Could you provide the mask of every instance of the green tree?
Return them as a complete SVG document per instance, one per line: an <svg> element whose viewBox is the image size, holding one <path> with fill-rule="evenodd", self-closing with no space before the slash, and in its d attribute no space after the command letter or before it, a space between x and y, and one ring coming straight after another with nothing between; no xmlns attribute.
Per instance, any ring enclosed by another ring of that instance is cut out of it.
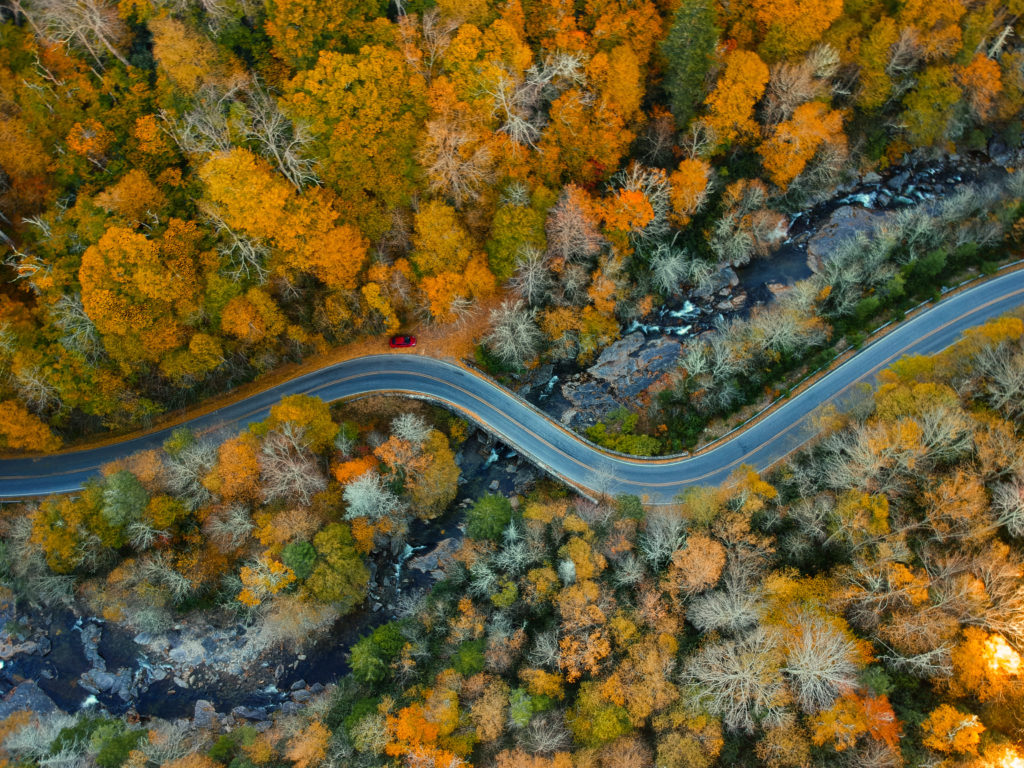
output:
<svg viewBox="0 0 1024 768"><path fill-rule="evenodd" d="M369 579L369 572L355 547L349 526L342 523L333 523L318 532L312 541L318 557L312 572L306 582L306 587L314 597L322 602L338 604L340 612L347 612L365 598Z"/></svg>
<svg viewBox="0 0 1024 768"><path fill-rule="evenodd" d="M120 529L132 522L140 519L149 501L149 494L135 475L125 469L109 476L103 485L101 514L111 526Z"/></svg>
<svg viewBox="0 0 1024 768"><path fill-rule="evenodd" d="M467 512L466 532L471 538L482 539L500 540L502 533L509 523L512 515L512 508L508 499L502 496L494 494L489 494L480 498Z"/></svg>
<svg viewBox="0 0 1024 768"><path fill-rule="evenodd" d="M683 0L675 14L672 25L665 40L661 44L661 51L666 60L664 87L668 94L670 107L678 126L685 127L693 117L705 94L705 81L720 34L720 30L715 23L714 3L709 0Z"/></svg>
<svg viewBox="0 0 1024 768"><path fill-rule="evenodd" d="M281 553L281 561L292 570L298 580L304 580L312 574L317 554L312 544L306 541L295 541L285 546Z"/></svg>
<svg viewBox="0 0 1024 768"><path fill-rule="evenodd" d="M390 663L399 654L405 643L398 624L388 623L376 628L371 634L362 638L352 646L349 659L349 664L353 674L358 680L369 683L382 681L387 677Z"/></svg>

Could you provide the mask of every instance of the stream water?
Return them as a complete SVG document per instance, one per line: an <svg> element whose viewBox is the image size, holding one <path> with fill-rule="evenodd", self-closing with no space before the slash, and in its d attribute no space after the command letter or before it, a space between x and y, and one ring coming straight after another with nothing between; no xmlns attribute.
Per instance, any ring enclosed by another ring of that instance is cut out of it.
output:
<svg viewBox="0 0 1024 768"><path fill-rule="evenodd" d="M291 700L289 691L295 682L304 681L303 687L332 683L348 672L347 653L353 642L390 618L386 606L368 604L337 621L325 635L302 649L280 648L255 661L242 678L204 674L200 682L184 687L163 666L152 664L131 632L93 617L81 619L70 610L54 610L17 616L18 621L30 623L50 641L47 653L21 653L0 664L0 697L27 680L34 680L59 708L69 713L97 706L117 715L132 710L144 717L179 718L192 716L197 700L210 701L221 714L238 707L269 711ZM427 589L433 580L427 573L403 567L407 558L431 550L441 540L462 537L460 525L464 512L463 500L473 500L493 488L510 495L515 488L516 474L510 471L515 452L475 430L459 450L461 476L457 499L444 516L428 522L417 520L411 523L407 549L390 563L377 566L381 569L398 568L398 585L403 592ZM144 683L133 687L133 695L127 700L114 692L91 693L80 684L82 675L94 667L85 650L85 643L98 634L94 649L112 675L127 670L133 680ZM244 636L246 628L238 625L234 632ZM11 613L5 619L16 620Z"/></svg>

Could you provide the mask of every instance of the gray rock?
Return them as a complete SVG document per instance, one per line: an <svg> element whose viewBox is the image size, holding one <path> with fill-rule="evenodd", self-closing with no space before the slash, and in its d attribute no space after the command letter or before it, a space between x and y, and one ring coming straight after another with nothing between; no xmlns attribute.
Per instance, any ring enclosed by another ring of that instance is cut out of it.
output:
<svg viewBox="0 0 1024 768"><path fill-rule="evenodd" d="M196 727L205 730L211 729L217 724L218 720L216 709L210 701L200 699L195 702L193 722Z"/></svg>
<svg viewBox="0 0 1024 768"><path fill-rule="evenodd" d="M862 177L862 182L866 184L872 184L881 182L881 177L878 173L874 172L869 172Z"/></svg>
<svg viewBox="0 0 1024 768"><path fill-rule="evenodd" d="M323 684L319 683L314 683L309 689L311 693L316 694L321 693L325 688Z"/></svg>
<svg viewBox="0 0 1024 768"><path fill-rule="evenodd" d="M83 652L91 667L98 670L105 671L106 667L105 661L99 654L97 649L102 633L102 631L99 626L91 623L85 623L81 629L81 639L83 647Z"/></svg>
<svg viewBox="0 0 1024 768"><path fill-rule="evenodd" d="M262 721L266 719L266 711L261 708L251 708L239 706L232 709L231 713L234 717L251 721Z"/></svg>
<svg viewBox="0 0 1024 768"><path fill-rule="evenodd" d="M296 691L307 687L306 681L303 679L298 679L292 683L290 687L290 691Z"/></svg>
<svg viewBox="0 0 1024 768"><path fill-rule="evenodd" d="M18 685L7 694L0 703L0 719L3 719L18 711L27 710L42 715L47 715L58 711L58 707L42 689L31 679Z"/></svg>
<svg viewBox="0 0 1024 768"><path fill-rule="evenodd" d="M725 287L738 285L739 279L734 269L730 266L726 266L702 289L694 292L693 296L697 299L706 300Z"/></svg>
<svg viewBox="0 0 1024 768"><path fill-rule="evenodd" d="M807 262L810 269L818 274L823 270L824 262L828 260L840 245L853 238L859 233L870 233L884 221L887 216L885 213L851 205L838 208L833 212L829 219L808 242L807 251Z"/></svg>
<svg viewBox="0 0 1024 768"><path fill-rule="evenodd" d="M496 480L492 480L488 487L491 492L496 492L500 489L500 484L499 480L495 479Z"/></svg>
<svg viewBox="0 0 1024 768"><path fill-rule="evenodd" d="M408 569L419 571L423 573L430 573L440 570L441 563L450 561L459 547L459 540L452 538L445 538L439 542L431 552L410 559L407 563Z"/></svg>
<svg viewBox="0 0 1024 768"><path fill-rule="evenodd" d="M627 336L604 350L596 363L588 370L593 376L608 383L618 397L605 396L613 403L617 404L624 399L636 397L675 365L682 350L680 342L667 337L660 337L647 342L639 332ZM575 405L580 408L587 407L568 395L563 386L563 394ZM605 402L599 398L593 398L598 402L589 405L593 411L596 404Z"/></svg>
<svg viewBox="0 0 1024 768"><path fill-rule="evenodd" d="M637 332L628 335L604 349L594 365L589 370L592 375L598 378L613 382L624 374L630 372L630 368L635 368L630 361L631 356L643 346L645 339L642 333Z"/></svg>
<svg viewBox="0 0 1024 768"><path fill-rule="evenodd" d="M312 698L312 692L305 690L294 691L291 696L292 700L298 703L304 703L308 701Z"/></svg>
<svg viewBox="0 0 1024 768"><path fill-rule="evenodd" d="M608 384L599 384L595 382L568 382L562 386L562 394L574 407L575 413L571 418L571 422L567 421L564 413L561 419L564 424L576 423L578 419L586 414L593 420L602 418L609 413L619 407L619 403L610 395Z"/></svg>
<svg viewBox="0 0 1024 768"><path fill-rule="evenodd" d="M887 186L891 189L898 191L902 190L911 177L910 171L902 171L902 172L894 176L888 181Z"/></svg>
<svg viewBox="0 0 1024 768"><path fill-rule="evenodd" d="M83 687L94 689L98 692L110 692L114 687L117 680L116 676L108 672L101 670L93 669L82 674L80 678L80 683Z"/></svg>

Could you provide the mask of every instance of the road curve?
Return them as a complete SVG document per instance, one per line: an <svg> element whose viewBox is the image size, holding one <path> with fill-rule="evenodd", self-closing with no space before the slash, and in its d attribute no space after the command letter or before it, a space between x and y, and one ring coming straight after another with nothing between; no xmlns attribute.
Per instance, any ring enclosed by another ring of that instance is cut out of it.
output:
<svg viewBox="0 0 1024 768"><path fill-rule="evenodd" d="M322 368L183 424L199 432L229 434L266 417L271 406L288 394L309 394L330 401L374 393L394 393L429 399L444 404L480 425L547 470L583 489L646 496L651 503L666 503L689 486L718 484L743 463L761 470L782 459L814 435L813 413L822 404L838 402L902 355L934 353L952 344L964 330L1024 304L1024 269L1000 275L948 297L896 327L744 431L696 455L682 458L630 458L609 454L559 426L536 408L480 375L433 358L406 354L386 354L362 357ZM103 464L138 451L159 446L173 430L169 428L115 444L49 456L0 460L0 499L16 499L77 490Z"/></svg>

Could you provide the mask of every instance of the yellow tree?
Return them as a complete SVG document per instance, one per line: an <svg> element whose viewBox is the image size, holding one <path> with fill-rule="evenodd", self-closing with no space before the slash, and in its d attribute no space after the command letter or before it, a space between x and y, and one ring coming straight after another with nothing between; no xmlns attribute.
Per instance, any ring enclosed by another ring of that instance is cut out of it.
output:
<svg viewBox="0 0 1024 768"><path fill-rule="evenodd" d="M277 249L272 266L281 271L293 273L307 272L332 288L352 289L356 287L356 277L366 261L368 244L357 228L338 221L339 215L328 193L315 188L301 195L264 161L245 149L236 149L213 156L200 169L200 175L205 183L207 196L218 213L231 228L244 232L262 241L272 243Z"/></svg>
<svg viewBox="0 0 1024 768"><path fill-rule="evenodd" d="M41 419L27 410L21 403L13 400L0 401L0 446L6 449L49 452L60 447L61 441Z"/></svg>
<svg viewBox="0 0 1024 768"><path fill-rule="evenodd" d="M387 10L387 3L380 0L267 0L265 30L273 42L273 54L294 68L304 68L312 65L319 51L354 48L373 35L373 19L383 18Z"/></svg>
<svg viewBox="0 0 1024 768"><path fill-rule="evenodd" d="M314 67L299 74L286 85L283 106L291 116L303 120L323 146L322 162L325 179L354 211L363 230L372 237L378 237L391 225L387 213L390 209L407 204L416 187L417 175L415 156L426 108L424 82L411 72L401 52L380 46L367 46L354 55L323 51Z"/></svg>
<svg viewBox="0 0 1024 768"><path fill-rule="evenodd" d="M924 734L922 742L926 747L943 753L964 754L976 754L981 736L985 729L977 716L969 713L963 712L947 704L942 704L931 712L921 727Z"/></svg>
<svg viewBox="0 0 1024 768"><path fill-rule="evenodd" d="M759 147L765 169L772 182L784 190L800 174L821 146L827 143L845 150L846 138L842 130L842 115L836 110L829 110L822 102L808 102L797 107L792 118L779 124L771 138Z"/></svg>
<svg viewBox="0 0 1024 768"><path fill-rule="evenodd" d="M103 337L104 344L113 358L126 363L143 360L156 361L187 340L183 323L198 310L200 294L199 278L202 271L197 250L200 234L195 224L172 219L165 233L157 240L151 240L127 228L112 227L105 232L96 245L89 247L83 255L79 273L83 307Z"/></svg>
<svg viewBox="0 0 1024 768"><path fill-rule="evenodd" d="M671 187L670 198L674 220L680 227L688 224L691 216L700 210L707 199L712 171L710 164L698 158L688 158L681 161L676 170L668 176Z"/></svg>
<svg viewBox="0 0 1024 768"><path fill-rule="evenodd" d="M754 106L763 94L769 78L769 69L756 53L743 50L734 50L726 56L724 69L714 89L705 100L707 114L704 119L705 124L712 134L717 145L721 147L752 137L758 132L753 117Z"/></svg>

